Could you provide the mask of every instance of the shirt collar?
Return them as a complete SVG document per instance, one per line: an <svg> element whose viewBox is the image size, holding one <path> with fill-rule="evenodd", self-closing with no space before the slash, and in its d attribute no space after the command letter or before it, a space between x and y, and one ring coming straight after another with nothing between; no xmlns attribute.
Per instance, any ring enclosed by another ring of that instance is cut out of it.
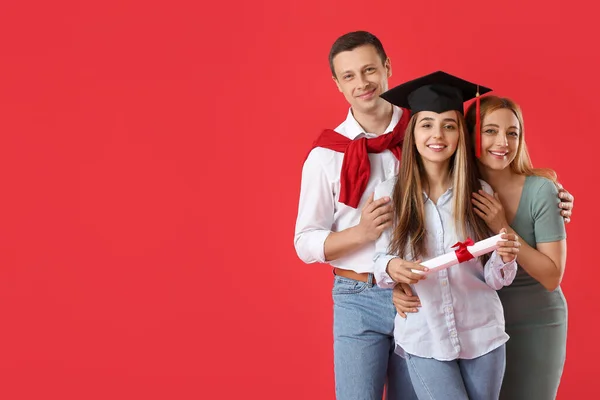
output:
<svg viewBox="0 0 600 400"><path fill-rule="evenodd" d="M348 137L349 139L353 140L357 138L361 135L368 138L373 138L379 136L379 135L372 133L365 132L361 125L357 122L352 113L352 109L350 107L347 117L345 121L345 129L344 136ZM402 115L402 109L396 106L393 106L393 114L390 123L386 129L384 133L388 133L392 131L395 127L399 121Z"/></svg>
<svg viewBox="0 0 600 400"><path fill-rule="evenodd" d="M440 202L441 199L443 201L446 197L451 196L452 196L453 190L453 188L452 183L447 190L447 191L442 194L439 198L438 201L438 205ZM423 191L423 202L426 203L429 199L429 198L425 191Z"/></svg>

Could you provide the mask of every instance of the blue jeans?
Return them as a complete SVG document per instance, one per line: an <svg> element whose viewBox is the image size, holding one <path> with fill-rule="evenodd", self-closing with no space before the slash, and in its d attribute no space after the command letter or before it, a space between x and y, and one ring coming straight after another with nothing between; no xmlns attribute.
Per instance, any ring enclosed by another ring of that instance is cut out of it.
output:
<svg viewBox="0 0 600 400"><path fill-rule="evenodd" d="M412 386L405 360L394 353L395 346L393 332L396 312L392 302L392 290L382 289L372 283L372 275L367 283L335 276L332 294L334 305L334 356L336 400L381 400L387 380L386 396L390 400L413 400L417 399Z"/></svg>
<svg viewBox="0 0 600 400"><path fill-rule="evenodd" d="M505 369L505 344L496 349L484 355L474 359L461 359L450 361L440 361L430 358L423 358L412 355L406 354L408 366L414 388L419 400L498 400Z"/></svg>

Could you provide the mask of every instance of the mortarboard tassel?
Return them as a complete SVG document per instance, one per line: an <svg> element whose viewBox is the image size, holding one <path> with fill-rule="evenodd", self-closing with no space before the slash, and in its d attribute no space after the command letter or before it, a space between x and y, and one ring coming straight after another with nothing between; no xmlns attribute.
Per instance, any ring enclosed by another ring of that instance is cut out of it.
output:
<svg viewBox="0 0 600 400"><path fill-rule="evenodd" d="M481 153L481 132L480 109L479 84L477 87L476 100L476 122L475 126L476 140L476 157L480 159Z"/></svg>

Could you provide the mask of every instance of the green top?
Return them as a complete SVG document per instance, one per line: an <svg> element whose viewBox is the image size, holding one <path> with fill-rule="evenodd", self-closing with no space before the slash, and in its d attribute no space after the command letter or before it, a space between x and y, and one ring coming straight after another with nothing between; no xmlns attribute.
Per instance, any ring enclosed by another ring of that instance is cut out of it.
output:
<svg viewBox="0 0 600 400"><path fill-rule="evenodd" d="M560 214L558 192L558 190L553 182L549 179L537 176L527 176L525 182L516 214L511 226L524 241L528 243L531 247L537 248L536 243L552 242L566 239L566 232L563 218ZM513 284L519 285L537 283L535 279L531 277L519 266L518 274Z"/></svg>

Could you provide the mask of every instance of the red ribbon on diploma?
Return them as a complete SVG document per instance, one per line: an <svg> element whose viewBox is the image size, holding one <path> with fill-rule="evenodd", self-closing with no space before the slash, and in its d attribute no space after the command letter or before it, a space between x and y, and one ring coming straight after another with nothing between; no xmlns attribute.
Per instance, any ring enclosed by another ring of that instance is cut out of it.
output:
<svg viewBox="0 0 600 400"><path fill-rule="evenodd" d="M467 246L471 246L474 244L473 240L469 237L463 242L458 242L454 245L451 247L454 248L458 247L459 248L455 250L455 253L460 264L461 263L467 261L474 258L474 256L467 250Z"/></svg>

